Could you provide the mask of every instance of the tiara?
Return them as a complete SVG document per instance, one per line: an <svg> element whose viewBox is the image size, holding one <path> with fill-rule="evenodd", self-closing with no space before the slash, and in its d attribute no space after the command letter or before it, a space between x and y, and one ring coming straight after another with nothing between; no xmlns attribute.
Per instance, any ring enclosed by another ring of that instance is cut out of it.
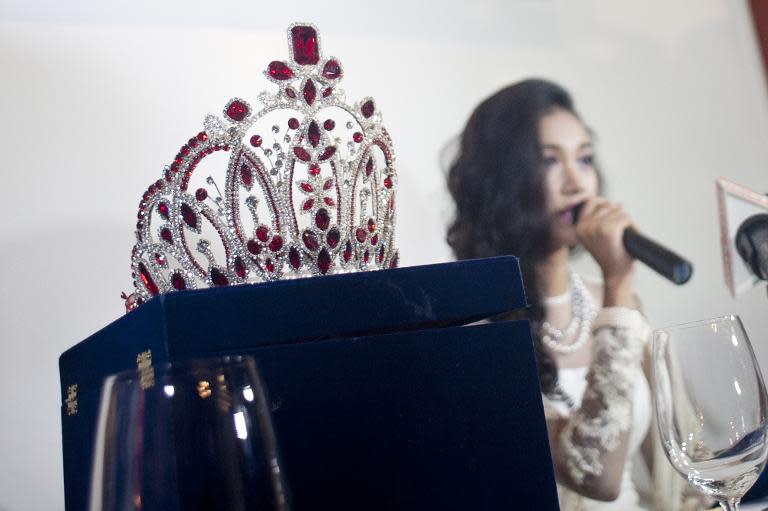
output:
<svg viewBox="0 0 768 511"><path fill-rule="evenodd" d="M398 254L393 245L397 180L391 138L381 123L381 115L373 99L368 96L349 106L339 85L344 73L339 59L322 55L318 29L312 24L294 23L288 29L289 61L271 61L263 74L278 90L258 94L259 108L238 97L228 100L221 116L207 115L203 129L184 144L158 180L147 188L139 205L136 239L131 258L134 293L124 297L129 312L157 294L180 290L280 280L291 278L397 267ZM214 177L226 167L223 181Z"/></svg>

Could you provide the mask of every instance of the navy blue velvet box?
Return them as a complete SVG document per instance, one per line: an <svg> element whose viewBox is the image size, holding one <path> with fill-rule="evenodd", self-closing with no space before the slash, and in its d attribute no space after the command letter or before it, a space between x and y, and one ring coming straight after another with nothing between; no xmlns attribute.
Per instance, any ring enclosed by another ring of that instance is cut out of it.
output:
<svg viewBox="0 0 768 511"><path fill-rule="evenodd" d="M101 380L108 374L136 367L138 361L152 364L226 354L253 354L273 405L273 417L294 510L344 509L500 509L535 502L536 509L559 509L528 322L468 323L526 306L518 262L513 256L461 262L175 293L159 296L66 351L60 358L65 495L67 511L86 509L90 466Z"/></svg>

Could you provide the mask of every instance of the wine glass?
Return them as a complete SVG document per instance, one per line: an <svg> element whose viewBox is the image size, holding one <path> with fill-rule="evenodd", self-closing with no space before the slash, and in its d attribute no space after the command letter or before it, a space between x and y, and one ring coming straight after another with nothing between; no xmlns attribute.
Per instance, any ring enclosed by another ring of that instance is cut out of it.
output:
<svg viewBox="0 0 768 511"><path fill-rule="evenodd" d="M225 357L216 359L189 361L116 374L105 379L102 391L91 477L90 511L214 510L223 509L240 511L253 510L287 511L289 507L286 487L281 468L276 439L263 386L253 360L248 357Z"/></svg>
<svg viewBox="0 0 768 511"><path fill-rule="evenodd" d="M676 470L701 492L718 500L723 510L737 510L742 497L755 482L765 465L768 449L766 441L768 404L763 378L747 335L739 318L733 315L665 328L655 332L653 345L655 401L659 433L668 458Z"/></svg>

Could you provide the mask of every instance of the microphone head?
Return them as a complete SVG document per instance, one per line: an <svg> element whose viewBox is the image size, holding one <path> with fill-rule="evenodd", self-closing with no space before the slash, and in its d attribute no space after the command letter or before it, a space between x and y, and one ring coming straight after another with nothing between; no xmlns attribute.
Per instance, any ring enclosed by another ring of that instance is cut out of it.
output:
<svg viewBox="0 0 768 511"><path fill-rule="evenodd" d="M583 201L574 207L573 216L573 223L574 225L578 223L580 218L581 213L583 208L587 201Z"/></svg>
<svg viewBox="0 0 768 511"><path fill-rule="evenodd" d="M768 214L763 213L754 215L744 220L738 229L735 239L735 245L738 252L741 257L755 276L763 280L768 280Z"/></svg>
<svg viewBox="0 0 768 511"><path fill-rule="evenodd" d="M726 285L734 297L749 290L761 280L768 278L768 242L765 225L768 220L768 197L762 194L724 178L719 178L716 182L720 230L722 260Z"/></svg>

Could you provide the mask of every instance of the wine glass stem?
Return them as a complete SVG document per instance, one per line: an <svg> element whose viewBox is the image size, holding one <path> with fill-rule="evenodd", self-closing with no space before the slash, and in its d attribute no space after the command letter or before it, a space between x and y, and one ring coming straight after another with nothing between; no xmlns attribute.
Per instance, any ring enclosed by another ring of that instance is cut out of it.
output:
<svg viewBox="0 0 768 511"><path fill-rule="evenodd" d="M724 511L738 511L740 508L740 499L736 498L733 498L720 501L720 505Z"/></svg>

